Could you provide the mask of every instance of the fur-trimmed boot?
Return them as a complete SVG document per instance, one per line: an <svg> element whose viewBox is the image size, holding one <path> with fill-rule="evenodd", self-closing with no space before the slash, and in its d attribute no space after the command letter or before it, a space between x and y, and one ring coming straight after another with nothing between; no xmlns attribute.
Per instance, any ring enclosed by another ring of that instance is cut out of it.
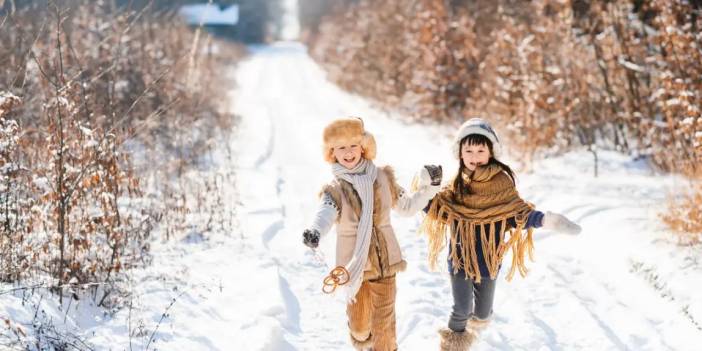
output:
<svg viewBox="0 0 702 351"><path fill-rule="evenodd" d="M491 319L487 319L483 320L475 318L471 318L467 323L467 327L466 328L472 331L476 334L478 334L482 331L489 325Z"/></svg>
<svg viewBox="0 0 702 351"><path fill-rule="evenodd" d="M350 337L352 345L353 345L354 349L358 351L362 351L371 350L373 346L373 342L372 335L368 334L366 338L362 341L358 340L355 335L351 333ZM361 339L360 336L359 339Z"/></svg>
<svg viewBox="0 0 702 351"><path fill-rule="evenodd" d="M475 339L475 335L468 330L461 332L456 332L448 328L443 328L439 330L440 338L441 336L440 347L440 351L467 351L470 347Z"/></svg>

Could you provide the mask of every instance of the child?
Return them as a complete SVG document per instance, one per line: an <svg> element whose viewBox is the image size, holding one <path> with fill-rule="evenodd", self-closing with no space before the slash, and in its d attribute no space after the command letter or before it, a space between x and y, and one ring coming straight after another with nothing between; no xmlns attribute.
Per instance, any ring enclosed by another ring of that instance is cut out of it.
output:
<svg viewBox="0 0 702 351"><path fill-rule="evenodd" d="M525 252L531 257L533 248L532 229L540 227L575 234L580 233L580 227L561 215L549 212L545 214L535 210L533 205L521 199L515 187L514 174L508 166L497 160L500 152L499 139L489 124L482 119L474 118L463 123L454 139L453 152L459 160L459 170L453 182L434 197L425 209L427 214L420 230L428 235L430 266L435 267L438 254L446 244L445 231L450 228L449 253L448 259L454 303L448 326L439 331L441 338L441 350L468 350L480 330L486 326L491 316L497 277L505 252L511 247L513 254L512 265L506 279L510 280L517 268L523 277L526 273L524 262Z"/></svg>
<svg viewBox="0 0 702 351"><path fill-rule="evenodd" d="M303 232L303 243L312 248L317 248L320 236L327 233L336 221L337 242L336 249L336 263L346 271L350 280L343 286L348 302L347 309L348 323L352 344L358 350L371 348L375 351L391 351L397 349L395 323L395 297L396 293L395 274L405 269L406 263L402 257L399 245L390 221L390 209L395 210L402 215L409 216L421 210L440 189L441 167L425 166L420 172L418 191L410 195L397 185L392 169L388 167L376 167L373 163L376 153L376 145L373 136L365 130L361 118L346 118L333 121L323 130L324 159L331 164L334 180L323 188L320 194L321 201L312 226Z"/></svg>

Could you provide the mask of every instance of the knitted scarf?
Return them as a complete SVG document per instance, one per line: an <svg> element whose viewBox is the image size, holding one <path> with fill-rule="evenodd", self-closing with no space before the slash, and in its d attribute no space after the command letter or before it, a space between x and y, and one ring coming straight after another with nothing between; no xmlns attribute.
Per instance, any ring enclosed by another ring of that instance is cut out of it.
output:
<svg viewBox="0 0 702 351"><path fill-rule="evenodd" d="M350 278L347 287L347 291L346 301L353 301L362 283L364 271L367 262L372 232L373 218L374 198L373 185L377 176L377 167L370 161L364 158L352 169L348 169L337 163L333 163L333 173L336 178L344 180L350 183L359 195L361 202L361 213L358 225L356 241L354 251L352 257L345 267L349 273Z"/></svg>
<svg viewBox="0 0 702 351"><path fill-rule="evenodd" d="M479 166L475 171L462 175L463 181L469 190L467 194L458 194L450 187L443 190L435 196L419 231L427 234L429 243L429 263L431 268L436 268L437 259L440 252L446 245L445 232L450 228L450 242L451 256L454 272L464 268L467 277L479 282L481 279L480 266L476 252L477 246L477 237L481 239L481 248L484 254L484 263L488 269L491 279L495 279L506 251L511 248L513 255L512 265L506 280L511 280L516 270L524 277L527 272L524 261L525 252L533 261L533 248L532 229L524 230L527 218L534 207L520 198L512 178L498 165ZM507 231L507 220L514 217L517 227ZM500 231L496 233L496 223L500 224ZM507 232L511 237L505 241Z"/></svg>

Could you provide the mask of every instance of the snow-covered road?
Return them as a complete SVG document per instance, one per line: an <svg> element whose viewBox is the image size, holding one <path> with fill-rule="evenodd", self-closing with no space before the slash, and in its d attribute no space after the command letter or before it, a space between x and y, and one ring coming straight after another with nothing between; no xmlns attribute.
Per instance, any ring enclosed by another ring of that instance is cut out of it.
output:
<svg viewBox="0 0 702 351"><path fill-rule="evenodd" d="M280 351L303 350L350 350L344 303L321 292L322 279L333 263L335 239L333 233L324 238L319 255L301 244L301 232L309 223L317 204L316 193L332 175L321 155L321 130L332 118L353 115L363 117L368 130L375 134L378 145L377 164L394 166L400 183L407 187L415 171L425 164L443 164L447 179L456 171L456 160L449 154L452 129L445 127L404 122L402 116L389 116L358 97L345 93L326 80L323 71L308 56L304 47L295 43L252 48L252 56L237 66L232 102L241 122L238 134L213 152L207 178L220 179L225 214L238 214L239 228L233 233L209 233L204 237L153 243L153 264L129 271L131 286L128 307L108 316L89 297L60 308L52 297L33 293L26 302L22 294L4 294L0 300L0 314L10 316L12 323L30 329L38 315L45 325L56 324L60 332L80 338L98 350L151 350L188 351L213 350ZM518 172L519 193L543 211L558 211L579 222L585 230L577 237L537 231L535 260L527 277L507 282L500 277L496 294L494 320L472 350L573 350L694 351L702 349L702 247L677 247L658 219L657 213L665 209L667 191L683 182L675 177L656 174L643 164L618 153L600 151L600 177L594 178L591 153L578 151L534 164L532 173ZM447 273L428 271L425 240L416 234L419 218L392 218L409 269L398 275L397 330L400 350L438 350L437 329L446 324L452 303Z"/></svg>
<svg viewBox="0 0 702 351"><path fill-rule="evenodd" d="M229 331L210 344L216 347L255 350L349 350L344 304L321 293L321 279L329 267L301 243L301 231L308 225L317 203L316 195L321 185L330 178L330 169L321 158L321 130L333 118L352 115L363 117L368 130L375 134L379 150L377 163L395 166L400 183L407 187L414 172L425 163L442 164L450 177L457 167L448 150L451 131L445 127L416 125L392 118L358 97L347 94L325 80L324 72L309 58L303 45L283 42L269 47L255 47L251 58L240 64L237 75L236 112L243 120L237 142L240 212L244 245L222 257L208 261L213 267L226 266L227 273L221 276L224 293L233 296L218 308L229 311L217 324ZM645 166L616 153L600 152L600 177L593 178L591 154L584 152L574 152L558 158L537 163L534 172L518 174L520 193L540 209L562 212L585 227L582 235L574 237L538 232L536 240L536 260L527 279L516 278L511 284L500 277L495 305L495 318L474 350L699 350L702 343L702 276L699 250L677 248L670 242L655 214L663 208L666 191L678 181L674 177L656 175ZM425 241L415 233L419 218L392 218L409 268L398 276L397 322L398 342L401 350L437 350L437 329L446 323L452 302L446 273L427 270ZM324 238L321 251L329 265L333 257L334 233Z"/></svg>

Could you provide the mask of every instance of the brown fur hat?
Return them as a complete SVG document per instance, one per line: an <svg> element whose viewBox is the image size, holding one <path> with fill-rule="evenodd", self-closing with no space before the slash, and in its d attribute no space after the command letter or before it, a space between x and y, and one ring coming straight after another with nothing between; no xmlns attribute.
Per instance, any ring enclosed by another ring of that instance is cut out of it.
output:
<svg viewBox="0 0 702 351"><path fill-rule="evenodd" d="M333 148L340 145L347 144L358 144L362 147L363 153L363 157L369 160L373 160L376 155L376 143L373 135L365 130L361 118L355 117L336 119L326 126L323 133L323 153L325 161L332 163L337 162L333 155Z"/></svg>

